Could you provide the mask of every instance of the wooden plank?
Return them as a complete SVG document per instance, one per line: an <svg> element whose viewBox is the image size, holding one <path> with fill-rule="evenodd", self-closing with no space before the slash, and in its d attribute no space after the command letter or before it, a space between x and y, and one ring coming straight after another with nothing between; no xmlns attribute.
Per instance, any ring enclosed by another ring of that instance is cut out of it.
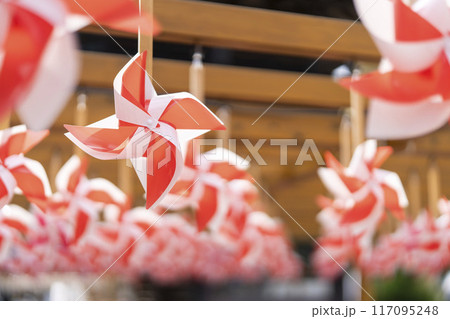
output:
<svg viewBox="0 0 450 319"><path fill-rule="evenodd" d="M211 99L235 100L266 103L268 108L297 78L301 74L292 72L254 69L255 68L225 66L212 64L205 64L206 88L206 98ZM311 106L324 107L339 107L348 105L349 101L348 92L337 84L329 76L308 74L300 79L276 104L281 105ZM82 52L83 65L80 82L81 86L91 87L112 88L113 79L117 73L128 60L126 56L113 54ZM170 92L189 91L189 62L163 59L154 59L154 71L155 87L159 93Z"/></svg>
<svg viewBox="0 0 450 319"><path fill-rule="evenodd" d="M317 57L327 50L326 58L374 61L378 60L380 56L377 50L364 27L359 22L352 25L352 21L267 10L198 1L174 0L155 0L155 14L162 27L162 32L156 39L162 41L227 48L287 55ZM103 32L98 27L91 26L83 30L87 32ZM113 36L126 34L112 32Z"/></svg>

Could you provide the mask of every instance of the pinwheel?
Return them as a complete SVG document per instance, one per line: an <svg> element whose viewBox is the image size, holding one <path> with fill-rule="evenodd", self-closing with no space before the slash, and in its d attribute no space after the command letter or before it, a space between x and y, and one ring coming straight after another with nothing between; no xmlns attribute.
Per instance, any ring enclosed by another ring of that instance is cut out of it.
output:
<svg viewBox="0 0 450 319"><path fill-rule="evenodd" d="M450 9L445 1L435 0L419 0L411 8L400 0L380 0L376 1L360 0L353 0L363 23L370 33L384 59L378 71L357 77L342 80L342 85L357 91L366 96L372 98L368 118L367 133L369 137L384 139L400 139L414 137L429 133L439 128L449 121L450 115L450 88L448 80L450 73L450 68L446 38L450 28L448 21L450 17Z"/></svg>
<svg viewBox="0 0 450 319"><path fill-rule="evenodd" d="M172 214L160 216L153 212L149 212L142 208L136 208L127 215L127 220L131 221L140 227L144 236L142 241L137 242L134 248L133 253L129 260L130 265L137 271L147 275L155 281L161 283L171 283L183 281L189 279L192 275L192 269L196 256L196 232L194 227L185 219L179 214Z"/></svg>
<svg viewBox="0 0 450 319"><path fill-rule="evenodd" d="M30 228L30 222L26 215L20 214L12 215L9 206L4 206L0 211L0 263L10 257L11 247L13 246L13 242L19 239L21 234L27 233ZM21 218L26 217L23 219Z"/></svg>
<svg viewBox="0 0 450 319"><path fill-rule="evenodd" d="M238 263L238 258L235 247L224 241L218 236L205 232L201 232L196 235L196 255L193 261L192 270L192 277L200 282L205 282L211 284L215 284L222 283L231 278L236 277L235 274Z"/></svg>
<svg viewBox="0 0 450 319"><path fill-rule="evenodd" d="M85 236L82 241L70 247L71 251L76 258L77 271L84 269L85 272L100 273L109 267L114 263L113 273L118 273L122 276L131 277L136 274L129 264L129 259L134 253L135 246L133 245L141 233L134 225L123 221L119 222L108 221L104 222L94 221L90 231Z"/></svg>
<svg viewBox="0 0 450 319"><path fill-rule="evenodd" d="M440 212L443 218L444 217L448 222L449 227L450 225L450 202L449 200L445 198L441 198L438 203L438 207Z"/></svg>
<svg viewBox="0 0 450 319"><path fill-rule="evenodd" d="M368 252L363 253L363 255L360 260L359 266L363 270L365 275L371 277L380 277L385 278L394 276L397 271L401 268L402 262L405 255L405 242L401 240L398 236L394 237L392 233L381 237L373 248Z"/></svg>
<svg viewBox="0 0 450 319"><path fill-rule="evenodd" d="M25 152L26 153L48 135L48 131L35 132L29 131L22 125L0 131L0 207L4 206L10 202L17 187L27 198L31 203L35 204L42 209L45 209L47 199L51 194L49 183L44 169L39 162L24 157Z"/></svg>
<svg viewBox="0 0 450 319"><path fill-rule="evenodd" d="M34 215L15 205L9 205L1 208L0 213L0 260L2 268L11 268L10 271L15 272L19 272L23 270L23 267L17 268L19 262L17 252L23 247L27 246L27 240L32 240L32 237L39 227L38 222ZM31 257L32 253L27 255Z"/></svg>
<svg viewBox="0 0 450 319"><path fill-rule="evenodd" d="M396 218L403 219L403 209L409 204L400 179L397 174L379 168L393 151L391 147L377 147L376 140L369 140L357 147L348 168L343 167L330 153L325 154L328 168L319 168L319 176L326 187L334 197L334 200L321 197L319 201L323 209L318 216L325 232L341 227L349 227L352 236L364 235L361 240L370 240L376 231L377 227L385 215L385 209L389 210Z"/></svg>
<svg viewBox="0 0 450 319"><path fill-rule="evenodd" d="M56 176L56 184L57 192L52 197L52 203L51 207L55 210L54 214L65 215L73 226L73 233L71 237L71 244L75 244L88 230L93 221L99 219L99 215L102 209L114 207L119 217L128 209L129 201L127 197L123 192L110 182L102 178L98 178L89 180L86 176L87 164L87 160L83 160L74 155L61 169Z"/></svg>
<svg viewBox="0 0 450 319"><path fill-rule="evenodd" d="M200 231L209 225L212 229L217 229L222 220L226 217L227 213L231 214L232 204L234 208L242 203L240 192L238 197L232 197L236 192L232 194L233 189L228 183L234 180L249 180L250 176L246 171L248 166L248 162L232 152L223 148L217 148L204 154L188 154L182 173L179 180L168 195L160 205L173 210L179 210L189 208L195 209L198 230Z"/></svg>
<svg viewBox="0 0 450 319"><path fill-rule="evenodd" d="M246 224L248 216L253 212L259 197L258 191L253 183L246 179L235 179L226 183L225 188L225 197L233 200L228 200L228 208L225 215L221 216L215 220L217 226L216 226L215 230L224 236L231 240L235 239L240 237Z"/></svg>
<svg viewBox="0 0 450 319"><path fill-rule="evenodd" d="M161 95L157 95L145 70L146 52L135 56L119 73L114 81L115 101L116 114L87 127L82 127L67 125L65 126L69 132L65 135L88 154L102 160L123 159L131 159L136 172L146 192L146 207L150 208L156 205L164 195L168 193L180 175L183 164L182 146L186 141L210 130L224 129L222 122L202 103L189 93L181 93Z"/></svg>
<svg viewBox="0 0 450 319"><path fill-rule="evenodd" d="M402 269L409 273L421 275L438 275L444 271L448 266L450 261L448 228L442 228L432 216L427 211L416 218L415 222L404 222L394 233L386 235L380 239L379 243L373 251L372 256L365 265L371 275L380 275L387 276L392 275L395 270ZM389 261L390 265L382 267L373 267L379 264L378 259L383 258L383 255L395 256Z"/></svg>
<svg viewBox="0 0 450 319"><path fill-rule="evenodd" d="M352 235L347 228L336 228L318 239L318 244L312 256L312 264L316 273L320 276L325 278L332 279L336 278L344 270L353 263L353 264L358 261L360 254L362 250L359 243L359 238Z"/></svg>
<svg viewBox="0 0 450 319"><path fill-rule="evenodd" d="M252 212L249 216L241 237L238 241L239 253L238 252L239 259L238 263L239 271L239 277L244 280L253 281L267 276L282 279L290 279L298 277L301 273L302 267L302 263L300 259L293 251L280 222L270 217L266 214L262 212Z"/></svg>
<svg viewBox="0 0 450 319"><path fill-rule="evenodd" d="M8 256L9 249L11 245L11 236L9 228L2 225L0 225L0 262L7 258Z"/></svg>
<svg viewBox="0 0 450 319"><path fill-rule="evenodd" d="M0 0L0 117L16 107L19 115L29 128L36 130L48 128L56 118L72 92L77 82L79 67L76 40L73 32L93 22L120 30L137 32L139 25L141 32L150 33L158 29L157 25L153 25L149 17L139 14L139 10L135 2L130 0L114 0L105 2L100 0L20 0L14 1Z"/></svg>

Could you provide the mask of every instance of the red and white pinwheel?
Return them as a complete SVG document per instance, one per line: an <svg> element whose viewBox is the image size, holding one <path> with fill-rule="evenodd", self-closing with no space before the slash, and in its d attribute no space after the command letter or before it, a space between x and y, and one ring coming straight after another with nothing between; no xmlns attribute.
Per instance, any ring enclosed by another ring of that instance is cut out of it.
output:
<svg viewBox="0 0 450 319"><path fill-rule="evenodd" d="M30 239L31 235L35 232L39 225L35 217L31 214L18 206L13 205L1 207L0 212L0 262L5 263L12 259L10 258L16 257L17 247L25 245L25 238Z"/></svg>
<svg viewBox="0 0 450 319"><path fill-rule="evenodd" d="M323 236L317 239L319 246L316 248L312 256L312 264L316 273L320 276L325 278L332 279L336 278L344 270L353 263L357 262L361 253L362 249L359 238L350 234L348 228L336 228L335 230L329 231Z"/></svg>
<svg viewBox="0 0 450 319"><path fill-rule="evenodd" d="M450 201L445 198L441 198L438 203L438 208L443 218L444 216L447 221L448 223L449 228L450 226Z"/></svg>
<svg viewBox="0 0 450 319"><path fill-rule="evenodd" d="M329 191L334 196L333 200L323 197L318 200L323 209L318 217L326 233L340 227L348 227L352 236L366 235L361 240L369 240L375 233L377 227L384 217L386 209L399 219L403 218L403 209L409 204L400 179L396 173L384 170L379 168L393 151L391 147L377 147L376 140L368 140L356 148L349 167L345 168L329 153L325 155L328 168L319 168L319 176Z"/></svg>
<svg viewBox="0 0 450 319"><path fill-rule="evenodd" d="M138 208L131 211L127 218L128 221L132 221L141 228L142 233L146 233L142 241L138 241L129 260L130 265L139 271L148 275L154 280L161 283L171 283L183 281L191 278L193 273L192 268L197 256L196 237L197 233L194 226L189 223L184 217L179 214L171 214L160 216L153 212Z"/></svg>
<svg viewBox="0 0 450 319"><path fill-rule="evenodd" d="M11 235L9 227L4 227L1 223L0 225L0 262L9 257L8 256L9 250L11 246L11 240L12 235Z"/></svg>
<svg viewBox="0 0 450 319"><path fill-rule="evenodd" d="M234 180L250 180L250 175L245 171L248 167L248 162L232 152L223 148L218 148L203 154L197 154L189 148L184 167L180 178L166 198L162 201L161 205L166 208L174 210L179 210L189 208L194 209L196 213L197 227L199 231L205 229L208 225L216 230L231 208L231 204L240 205L240 196L232 197L232 189L228 183ZM240 193L237 195L244 195L244 193Z"/></svg>
<svg viewBox="0 0 450 319"><path fill-rule="evenodd" d="M429 133L439 128L450 120L450 86L448 80L450 74L449 51L446 39L450 30L450 8L447 1L439 0L419 0L410 7L401 0L354 0L357 11L363 23L368 30L381 53L384 59L380 65L379 70L362 76L344 79L341 83L346 87L351 88L372 99L369 112L367 133L369 137L384 139L400 139L414 137Z"/></svg>
<svg viewBox="0 0 450 319"><path fill-rule="evenodd" d="M29 128L36 130L48 128L56 118L72 92L77 82L79 67L76 38L73 32L93 22L120 30L137 32L139 26L142 33L151 33L159 28L153 24L151 18L140 14L137 4L131 0L110 0L106 1L96 0L0 0L0 117L16 107L20 117Z"/></svg>
<svg viewBox="0 0 450 319"><path fill-rule="evenodd" d="M273 218L262 212L252 212L249 216L241 237L237 243L239 251L238 253L239 277L245 280L255 280L265 276L284 279L289 279L294 278L300 275L302 271L302 263L299 257L294 253L285 233L283 226L280 222Z"/></svg>
<svg viewBox="0 0 450 319"><path fill-rule="evenodd" d="M439 275L450 265L450 239L448 227L443 227L427 211L417 217L414 223L410 222L403 223L394 233L382 237L372 253L372 258L369 258L365 264L366 272L371 275L386 276L392 275L395 270L402 269L407 272L420 275ZM383 257L387 255L393 257L389 261ZM387 264L381 265L380 259Z"/></svg>
<svg viewBox="0 0 450 319"><path fill-rule="evenodd" d="M126 195L112 183L102 178L91 179L87 179L86 175L87 165L87 160L74 156L61 168L56 177L56 182L57 192L52 197L52 203L53 213L67 218L71 225L72 234L68 234L70 237L70 244L76 244L87 232L94 221L98 220L101 210L106 208L115 209L118 218L128 209L129 201Z"/></svg>
<svg viewBox="0 0 450 319"><path fill-rule="evenodd" d="M119 73L114 80L115 104L116 114L87 127L81 127L65 125L69 132L65 135L88 154L102 160L123 159L131 159L136 172L146 192L146 207L150 208L156 205L172 188L179 176L183 167L182 146L189 140L210 130L217 130L224 129L223 123L202 103L192 95L188 93L180 93L161 95L157 95L145 70L146 60L146 52L135 56Z"/></svg>
<svg viewBox="0 0 450 319"><path fill-rule="evenodd" d="M225 188L225 195L228 200L228 208L225 215L220 215L213 221L216 223L215 230L229 239L234 240L240 237L245 227L248 217L255 209L257 207L259 194L257 189L253 183L246 179L234 179L226 183Z"/></svg>
<svg viewBox="0 0 450 319"><path fill-rule="evenodd" d="M48 135L48 131L35 132L26 130L26 127L22 125L0 131L0 208L9 203L12 198L16 188L24 194L31 203L35 204L42 209L45 209L47 198L51 195L51 191L46 173L44 169L40 163L23 156L26 153Z"/></svg>

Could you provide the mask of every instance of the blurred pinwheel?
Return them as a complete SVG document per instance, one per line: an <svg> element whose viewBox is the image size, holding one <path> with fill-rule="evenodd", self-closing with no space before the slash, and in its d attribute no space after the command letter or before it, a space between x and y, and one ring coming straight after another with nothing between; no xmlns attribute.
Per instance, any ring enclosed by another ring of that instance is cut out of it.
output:
<svg viewBox="0 0 450 319"><path fill-rule="evenodd" d="M125 211L129 209L129 200L125 194L113 184L107 180L100 178L90 179L86 178L87 160L73 155L61 169L56 176L56 185L57 191L52 197L51 211L58 216L67 218L70 223L74 233L70 235L70 244L76 244L85 234L89 229L92 223L100 218L100 213L105 209L114 210L119 219Z"/></svg>
<svg viewBox="0 0 450 319"><path fill-rule="evenodd" d="M8 205L0 208L0 261L9 261L13 259L19 247L24 247L28 245L26 240L31 240L33 235L39 227L38 222L34 215L31 214L27 211L18 206L12 205ZM21 271L18 269L13 269L13 271Z"/></svg>
<svg viewBox="0 0 450 319"><path fill-rule="evenodd" d="M146 52L135 56L119 73L114 80L115 102L116 114L96 123L86 127L82 127L67 125L65 126L69 132L65 135L88 154L102 160L123 159L131 159L136 172L146 192L146 207L150 208L156 205L172 188L179 176L183 167L183 146L187 141L200 135L210 130L219 130L224 129L223 123L202 103L192 95L188 93L180 93L161 95L157 95L145 70L146 60Z"/></svg>
<svg viewBox="0 0 450 319"><path fill-rule="evenodd" d="M328 190L334 196L334 200L323 197L319 198L319 203L323 210L319 213L318 218L326 233L340 227L348 227L352 236L364 235L360 240L370 240L375 233L379 224L384 219L386 209L390 211L394 216L400 219L404 217L404 208L409 204L400 179L396 173L384 170L379 168L392 152L392 147L377 147L376 140L369 140L358 146L355 151L349 167L345 168L328 152L326 156L327 168L319 168L319 176Z"/></svg>
<svg viewBox="0 0 450 319"><path fill-rule="evenodd" d="M312 264L316 273L322 277L332 279L336 278L345 269L352 264L357 263L363 250L358 237L352 235L347 228L337 228L331 231L329 231L317 239L319 245L316 248L312 256ZM366 250L368 247L364 247Z"/></svg>
<svg viewBox="0 0 450 319"><path fill-rule="evenodd" d="M222 148L217 148L206 153L202 154L197 154L191 149L195 146L191 145L188 149L185 164L179 180L174 186L166 198L161 202L161 206L174 210L180 210L190 208L195 211L198 231L200 231L209 226L216 230L228 213L233 213L236 209L232 210L242 203L241 198L245 193L241 193L237 191L233 193L233 188L228 184L234 180L245 180L249 183L250 176L247 172L248 162L229 150ZM238 186L236 181L234 185Z"/></svg>
<svg viewBox="0 0 450 319"><path fill-rule="evenodd" d="M442 227L438 219L433 218L430 213L424 212L416 218L414 222L409 221L403 222L394 233L382 236L372 252L371 257L364 261L363 267L368 275L375 276L390 276L400 269L412 274L421 275L439 275L450 265L450 243L448 233L448 227Z"/></svg>
<svg viewBox="0 0 450 319"><path fill-rule="evenodd" d="M344 86L355 90L372 99L369 111L367 133L368 137L383 139L400 139L414 137L429 133L439 128L450 120L450 88L448 80L450 75L449 52L446 38L450 30L450 8L446 1L436 0L419 0L410 7L401 0L354 0L357 11L364 25L368 30L381 53L383 58L378 71L363 75L359 77L348 78L341 81Z"/></svg>
<svg viewBox="0 0 450 319"><path fill-rule="evenodd" d="M0 0L0 116L4 116L14 108L30 129L39 130L49 128L60 112L77 83L79 67L76 39L74 32L93 22L109 27L125 31L138 32L138 26L143 33L150 33L157 32L159 28L150 17L140 14L137 4L131 0L108 0L106 6L104 1L98 0L14 0Z"/></svg>
<svg viewBox="0 0 450 319"><path fill-rule="evenodd" d="M237 242L239 250L238 256L238 265L240 276L243 280L253 281L265 277L272 277L282 279L289 279L298 277L301 274L303 266L301 259L293 252L292 247L288 240L282 224L277 220L270 217L266 214L262 212L252 212L249 216L241 236Z"/></svg>
<svg viewBox="0 0 450 319"><path fill-rule="evenodd" d="M21 191L27 198L30 202L45 210L47 199L51 194L49 182L45 171L41 164L34 160L24 157L25 152L26 153L48 135L48 131L42 131L38 132L28 131L24 125L21 125L0 131L0 207L4 206L10 202L16 190Z"/></svg>
<svg viewBox="0 0 450 319"><path fill-rule="evenodd" d="M155 281L161 283L172 283L188 280L192 275L192 268L197 256L196 234L195 227L188 222L181 214L171 214L160 216L153 212L141 208L137 208L130 212L126 219L138 225L145 234L147 240L139 241L133 248L133 253L129 260L130 265L139 272L146 273Z"/></svg>

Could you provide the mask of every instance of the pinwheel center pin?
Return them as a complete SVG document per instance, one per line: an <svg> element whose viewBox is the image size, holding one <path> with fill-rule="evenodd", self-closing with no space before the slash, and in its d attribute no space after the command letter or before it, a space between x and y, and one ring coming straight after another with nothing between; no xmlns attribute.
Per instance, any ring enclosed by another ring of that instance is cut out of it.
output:
<svg viewBox="0 0 450 319"><path fill-rule="evenodd" d="M158 127L160 127L159 121L155 120L153 117L149 116L149 117L145 122L144 126L150 130L153 130Z"/></svg>

